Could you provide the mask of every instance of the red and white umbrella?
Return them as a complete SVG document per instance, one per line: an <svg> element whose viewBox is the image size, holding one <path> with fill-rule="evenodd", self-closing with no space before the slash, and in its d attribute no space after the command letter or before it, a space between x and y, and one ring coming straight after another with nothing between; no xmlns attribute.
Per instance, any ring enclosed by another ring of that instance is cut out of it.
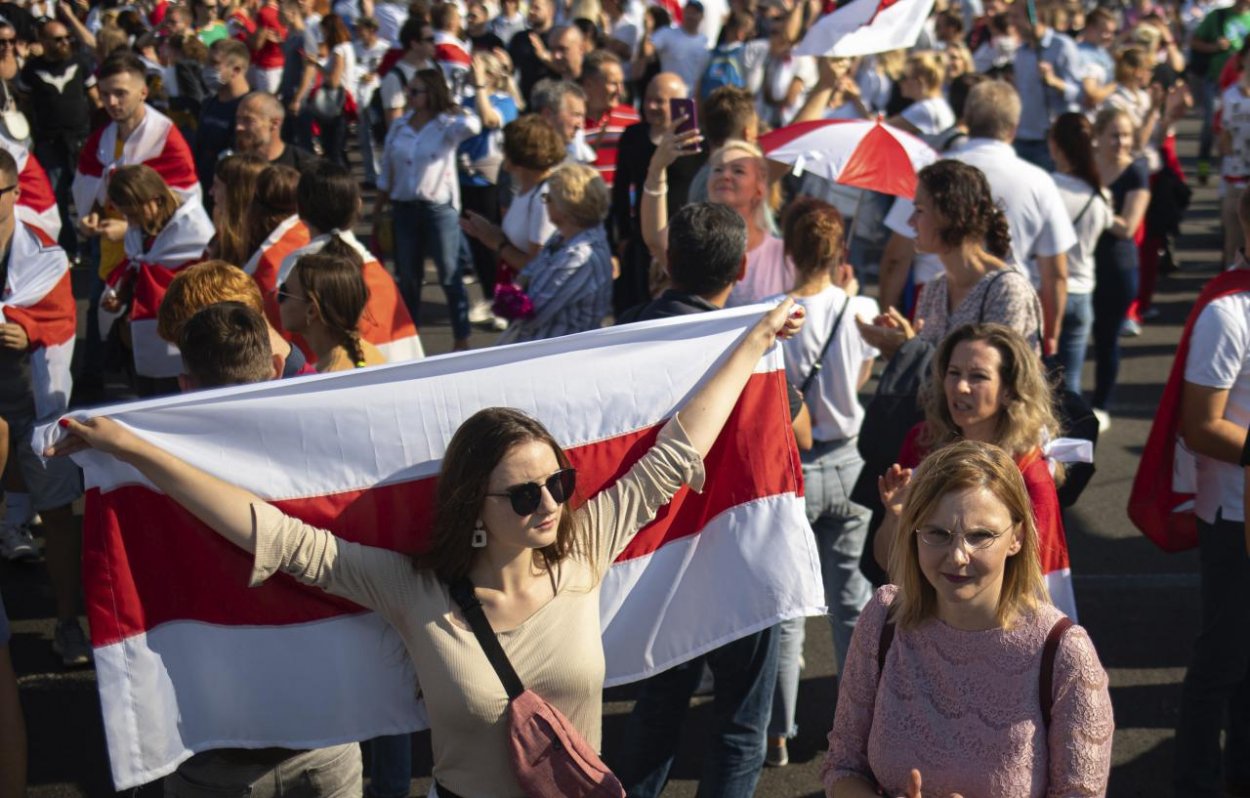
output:
<svg viewBox="0 0 1250 798"><path fill-rule="evenodd" d="M920 138L877 120L817 120L798 123L774 130L760 137L759 144L767 159L795 166L796 172L807 171L836 183L908 198L914 198L918 170L940 158L938 153Z"/></svg>

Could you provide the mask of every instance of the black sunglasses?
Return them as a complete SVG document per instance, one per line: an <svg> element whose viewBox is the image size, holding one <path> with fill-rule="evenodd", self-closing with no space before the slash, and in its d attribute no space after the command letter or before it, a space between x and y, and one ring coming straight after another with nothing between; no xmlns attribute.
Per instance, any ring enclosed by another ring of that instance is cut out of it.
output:
<svg viewBox="0 0 1250 798"><path fill-rule="evenodd" d="M576 469L568 468L555 472L542 483L530 482L512 486L500 493L487 493L486 496L505 497L510 498L512 509L520 516L527 516L536 512L542 502L542 489L545 488L557 504L563 504L570 499L576 485Z"/></svg>
<svg viewBox="0 0 1250 798"><path fill-rule="evenodd" d="M17 38L0 38L0 48L6 48L15 47L17 42Z"/></svg>
<svg viewBox="0 0 1250 798"><path fill-rule="evenodd" d="M283 303L288 299L293 299L307 301L307 297L301 297L293 294L287 291L287 287L285 282L279 284L275 291L275 295L279 304Z"/></svg>

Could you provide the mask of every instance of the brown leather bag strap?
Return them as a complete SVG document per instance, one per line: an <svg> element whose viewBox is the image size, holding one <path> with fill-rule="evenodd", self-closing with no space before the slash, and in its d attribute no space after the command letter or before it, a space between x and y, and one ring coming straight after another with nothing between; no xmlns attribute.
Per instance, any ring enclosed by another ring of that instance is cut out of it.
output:
<svg viewBox="0 0 1250 798"><path fill-rule="evenodd" d="M1060 619L1054 624L1049 632L1045 641L1042 656L1042 664L1039 679L1039 697L1044 726L1049 729L1053 704L1053 684L1054 666L1058 648L1063 636L1073 624L1072 620L1065 616Z"/></svg>

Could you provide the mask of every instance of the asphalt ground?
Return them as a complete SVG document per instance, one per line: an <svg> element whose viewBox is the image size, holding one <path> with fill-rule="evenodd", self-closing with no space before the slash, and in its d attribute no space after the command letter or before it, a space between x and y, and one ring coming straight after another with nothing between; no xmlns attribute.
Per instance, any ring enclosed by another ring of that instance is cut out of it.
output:
<svg viewBox="0 0 1250 798"><path fill-rule="evenodd" d="M1098 442L1096 475L1076 506L1065 517L1081 624L1088 629L1109 674L1117 724L1109 796L1169 796L1174 726L1178 715L1181 683L1198 622L1198 565L1194 554L1164 555L1135 531L1124 514L1130 485L1184 320L1200 287L1218 268L1221 231L1214 180L1209 187L1197 187L1176 254L1181 270L1161 279L1156 302L1161 317L1145 325L1142 336L1125 340L1119 388L1112 406L1113 425ZM64 671L50 649L53 603L43 566L0 563L0 586L13 627L12 653L18 673L30 744L30 795L34 798L113 795L93 670ZM823 618L810 618L798 707L799 736L790 742L790 766L763 771L757 795L779 798L823 795L818 774L837 697L829 625ZM681 745L666 796L694 796L712 713L706 699L695 699L685 719ZM445 306L436 279L428 280L420 322L424 344L428 353L448 352L452 343ZM629 686L605 693L604 738L608 758L618 745L631 704ZM414 735L415 767L412 795L424 795L429 785L430 759L427 735ZM1182 125L1181 155L1192 176L1197 124L1189 121ZM90 276L84 272L75 280L83 311ZM479 328L472 339L475 346L487 346L496 334ZM160 795L158 784L126 794ZM1092 385L1092 362L1086 364L1085 385Z"/></svg>

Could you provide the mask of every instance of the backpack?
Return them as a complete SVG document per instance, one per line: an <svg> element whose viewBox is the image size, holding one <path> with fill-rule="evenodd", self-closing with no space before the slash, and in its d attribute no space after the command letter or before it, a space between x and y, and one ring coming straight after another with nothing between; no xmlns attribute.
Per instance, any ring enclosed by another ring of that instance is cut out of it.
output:
<svg viewBox="0 0 1250 798"><path fill-rule="evenodd" d="M513 772L525 795L531 798L625 798L626 793L622 785L576 728L557 707L524 686L494 633L468 578L463 576L449 586L450 595L459 607L508 694L509 753ZM442 798L451 798L455 795L439 784L437 791Z"/></svg>
<svg viewBox="0 0 1250 798"><path fill-rule="evenodd" d="M1250 290L1250 271L1238 269L1221 273L1206 284L1195 303L1187 320L1165 388L1134 478L1128 505L1128 517L1141 532L1164 551L1177 552L1198 546L1198 537L1192 484L1177 485L1177 455L1177 450L1182 444L1180 437L1181 396L1192 331L1203 309L1218 298Z"/></svg>
<svg viewBox="0 0 1250 798"><path fill-rule="evenodd" d="M383 106L381 85L373 93L367 108L367 115L371 133L375 142L379 144L384 143L388 128L386 110ZM395 73L401 85L401 91L405 91L409 80L402 68L397 62L386 74Z"/></svg>
<svg viewBox="0 0 1250 798"><path fill-rule="evenodd" d="M745 75L744 46L739 43L737 46L719 45L711 51L709 63L704 71L700 85L700 98L705 102L714 90L723 86L731 86L744 89L746 85Z"/></svg>

